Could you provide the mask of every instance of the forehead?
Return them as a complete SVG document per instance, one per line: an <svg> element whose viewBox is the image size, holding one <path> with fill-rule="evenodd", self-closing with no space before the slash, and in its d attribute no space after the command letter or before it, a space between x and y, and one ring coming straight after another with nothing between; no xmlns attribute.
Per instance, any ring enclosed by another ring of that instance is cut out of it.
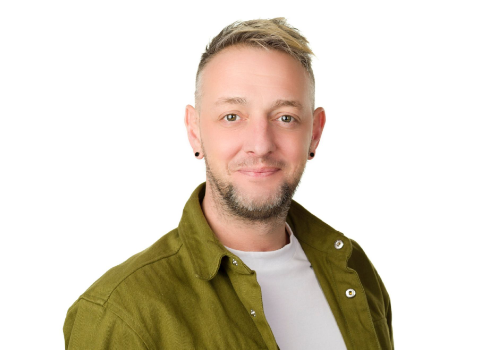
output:
<svg viewBox="0 0 500 350"><path fill-rule="evenodd" d="M207 103L212 103L224 96L241 96L250 101L256 99L263 101L280 99L294 99L307 103L310 82L310 78L305 68L295 59L286 53L276 50L238 45L240 46L232 46L221 51L208 62L201 75L200 87L203 91L202 100Z"/></svg>

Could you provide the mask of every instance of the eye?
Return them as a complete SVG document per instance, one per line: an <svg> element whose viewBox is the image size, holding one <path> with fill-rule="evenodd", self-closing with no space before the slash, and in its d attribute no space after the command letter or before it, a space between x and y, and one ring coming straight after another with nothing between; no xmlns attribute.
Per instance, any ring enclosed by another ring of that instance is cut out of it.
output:
<svg viewBox="0 0 500 350"><path fill-rule="evenodd" d="M293 116L287 115L283 115L280 117L281 121L282 121L286 123L291 123L295 118L291 117Z"/></svg>
<svg viewBox="0 0 500 350"><path fill-rule="evenodd" d="M239 116L235 114L227 114L229 115L225 115L224 118L225 119L228 121L233 122L231 121L236 121Z"/></svg>

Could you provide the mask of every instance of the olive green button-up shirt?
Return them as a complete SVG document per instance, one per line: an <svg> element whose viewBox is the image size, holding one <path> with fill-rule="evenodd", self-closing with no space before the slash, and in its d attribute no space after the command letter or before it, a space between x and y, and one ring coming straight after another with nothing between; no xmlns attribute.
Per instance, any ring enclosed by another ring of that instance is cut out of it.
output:
<svg viewBox="0 0 500 350"><path fill-rule="evenodd" d="M66 349L150 349L280 349L264 314L261 291L255 273L220 243L207 223L200 205L205 193L205 184L200 184L186 204L178 227L162 237L155 244L105 273L69 308L63 329ZM388 294L377 272L359 245L323 222L293 201L286 220L295 234L311 264L349 350L376 349L381 350L394 349L391 322L391 308Z"/></svg>

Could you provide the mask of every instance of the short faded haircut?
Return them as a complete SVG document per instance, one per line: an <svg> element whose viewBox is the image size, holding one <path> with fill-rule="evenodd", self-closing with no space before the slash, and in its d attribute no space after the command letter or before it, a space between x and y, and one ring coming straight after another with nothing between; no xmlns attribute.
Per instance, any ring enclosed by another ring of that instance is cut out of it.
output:
<svg viewBox="0 0 500 350"><path fill-rule="evenodd" d="M272 49L284 52L298 60L308 73L310 77L311 87L310 85L312 107L314 111L315 81L311 63L312 50L309 48L307 39L295 28L289 25L283 17L269 19L261 19L245 21L237 21L227 26L215 37L210 41L201 57L196 76L195 105L199 108L201 94L200 87L200 77L204 68L211 59L219 52L228 47L235 45L246 45L254 47L262 48L267 50Z"/></svg>

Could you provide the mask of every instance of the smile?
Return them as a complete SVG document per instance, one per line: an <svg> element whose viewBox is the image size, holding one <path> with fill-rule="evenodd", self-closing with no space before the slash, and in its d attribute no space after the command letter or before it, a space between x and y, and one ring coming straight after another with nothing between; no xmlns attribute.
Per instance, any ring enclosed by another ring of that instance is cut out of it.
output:
<svg viewBox="0 0 500 350"><path fill-rule="evenodd" d="M268 167L264 168L243 168L236 171L244 175L254 177L267 177L272 175L276 173L281 170L279 168L275 168Z"/></svg>

